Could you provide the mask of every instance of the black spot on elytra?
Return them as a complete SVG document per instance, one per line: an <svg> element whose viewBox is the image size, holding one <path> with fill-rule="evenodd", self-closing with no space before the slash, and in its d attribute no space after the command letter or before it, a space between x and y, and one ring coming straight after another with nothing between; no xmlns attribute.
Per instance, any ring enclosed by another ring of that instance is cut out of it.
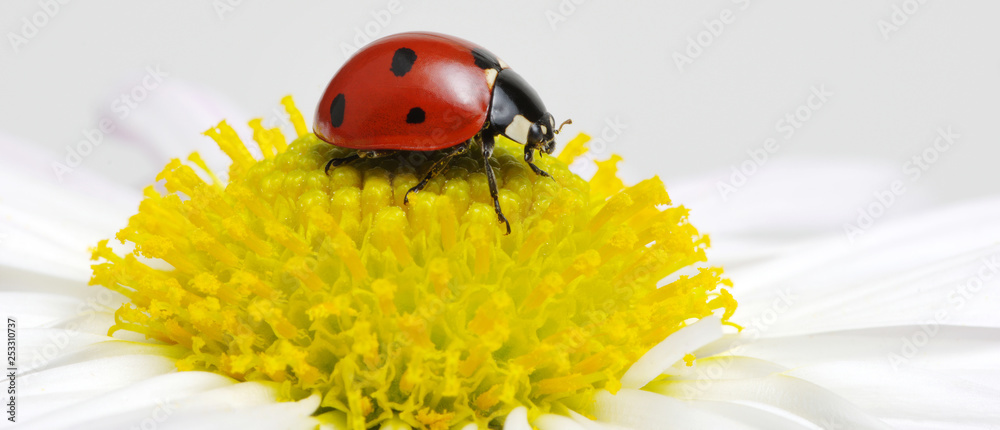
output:
<svg viewBox="0 0 1000 430"><path fill-rule="evenodd" d="M474 48L472 51L476 66L484 70L489 69L501 70L501 66L497 57L490 52L482 48Z"/></svg>
<svg viewBox="0 0 1000 430"><path fill-rule="evenodd" d="M401 77L410 71L417 58L416 53L411 49L403 47L396 50L393 56L391 67L391 71L398 77Z"/></svg>
<svg viewBox="0 0 1000 430"><path fill-rule="evenodd" d="M419 124L425 122L425 113L422 109L418 107L414 107L409 111L407 115L406 122L410 124Z"/></svg>
<svg viewBox="0 0 1000 430"><path fill-rule="evenodd" d="M330 107L330 122L333 127L338 127L342 125L344 119L345 105L345 97L343 93L336 96L333 100Z"/></svg>

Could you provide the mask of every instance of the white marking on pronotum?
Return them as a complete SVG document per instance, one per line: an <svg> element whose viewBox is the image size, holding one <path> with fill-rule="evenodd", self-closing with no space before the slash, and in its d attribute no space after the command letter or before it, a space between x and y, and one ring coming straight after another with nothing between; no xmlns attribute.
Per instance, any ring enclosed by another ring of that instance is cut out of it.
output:
<svg viewBox="0 0 1000 430"><path fill-rule="evenodd" d="M516 115L504 131L505 135L515 141L521 144L526 144L530 128L532 123L523 116L521 115Z"/></svg>
<svg viewBox="0 0 1000 430"><path fill-rule="evenodd" d="M488 87L492 91L493 90L498 73L498 71L492 68L488 68L484 70Z"/></svg>

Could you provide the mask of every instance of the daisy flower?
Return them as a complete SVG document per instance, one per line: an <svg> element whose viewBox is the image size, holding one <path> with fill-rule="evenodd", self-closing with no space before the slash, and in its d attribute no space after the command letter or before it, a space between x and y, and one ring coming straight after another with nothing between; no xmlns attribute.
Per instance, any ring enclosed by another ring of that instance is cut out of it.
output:
<svg viewBox="0 0 1000 430"><path fill-rule="evenodd" d="M728 232L734 241L706 266L709 239L688 222L688 209L674 204L657 177L626 186L616 175L617 158L602 162L588 181L566 167L586 150L586 135L568 142L560 155L538 161L553 178L531 175L511 142L500 142L493 167L501 179L501 199L514 231L506 236L497 226L480 160L461 160L404 205L402 194L416 183L420 171L403 159L377 159L323 173L322 165L341 150L317 140L290 99L282 100L295 136L250 120L251 139L243 139L225 120L206 132L232 161L222 172L197 153L170 162L139 198L134 192L79 169L72 191L38 179L30 149L4 142L18 161L2 161L2 311L16 326L16 427L33 428L548 429L789 428L987 428L1000 422L996 301L1000 200L989 199L885 224L853 245L840 235L779 242ZM768 196L715 218L788 216L767 205L786 195Z"/></svg>

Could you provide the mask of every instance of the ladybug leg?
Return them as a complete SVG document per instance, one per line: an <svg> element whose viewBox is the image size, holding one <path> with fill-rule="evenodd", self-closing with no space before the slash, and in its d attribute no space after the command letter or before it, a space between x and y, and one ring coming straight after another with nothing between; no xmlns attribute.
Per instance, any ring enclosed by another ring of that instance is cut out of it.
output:
<svg viewBox="0 0 1000 430"><path fill-rule="evenodd" d="M538 167L533 163L534 159L534 152L535 148L530 146L525 146L524 151L524 159L527 164L531 167L535 174L545 177L551 177L548 173ZM539 156L541 156L542 152L539 152Z"/></svg>
<svg viewBox="0 0 1000 430"><path fill-rule="evenodd" d="M404 204L408 204L408 195L412 192L417 192L424 188L429 181L443 172L453 158L458 155L463 154L468 151L469 146L469 142L465 142L447 149L443 157L435 162L422 180L415 186L409 189L404 196Z"/></svg>
<svg viewBox="0 0 1000 430"><path fill-rule="evenodd" d="M356 160L360 158L359 155L356 153L346 157L334 158L328 161L325 166L324 172L328 174L331 167L336 167Z"/></svg>
<svg viewBox="0 0 1000 430"><path fill-rule="evenodd" d="M332 159L326 163L324 171L328 174L331 167L336 167L361 159L368 159L381 158L394 155L399 151L384 151L374 150L372 151L358 151L354 154L344 157Z"/></svg>
<svg viewBox="0 0 1000 430"><path fill-rule="evenodd" d="M494 204L495 211L500 221L506 224L507 235L511 233L511 229L510 224L503 214L500 205L498 195L498 189L492 167L490 161L492 157L494 146L494 134L485 131L482 135L482 151L484 159L484 165L487 175L491 194Z"/></svg>

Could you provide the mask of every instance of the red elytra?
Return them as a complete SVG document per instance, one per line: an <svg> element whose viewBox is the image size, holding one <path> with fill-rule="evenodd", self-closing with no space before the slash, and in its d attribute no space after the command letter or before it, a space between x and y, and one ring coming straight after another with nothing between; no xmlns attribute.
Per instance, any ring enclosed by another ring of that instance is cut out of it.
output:
<svg viewBox="0 0 1000 430"><path fill-rule="evenodd" d="M427 151L450 147L468 140L478 133L486 119L490 102L493 82L488 81L486 73L476 65L473 50L486 50L472 43L453 37L429 33L403 33L380 39L364 47L345 64L331 81L317 110L315 132L323 140L341 147L363 150L404 150ZM394 58L400 49L407 49L416 54L417 60L399 77L392 67ZM343 95L343 122L336 128L331 121L331 104L337 95ZM425 119L419 123L406 122L408 114L414 107L424 111Z"/></svg>

